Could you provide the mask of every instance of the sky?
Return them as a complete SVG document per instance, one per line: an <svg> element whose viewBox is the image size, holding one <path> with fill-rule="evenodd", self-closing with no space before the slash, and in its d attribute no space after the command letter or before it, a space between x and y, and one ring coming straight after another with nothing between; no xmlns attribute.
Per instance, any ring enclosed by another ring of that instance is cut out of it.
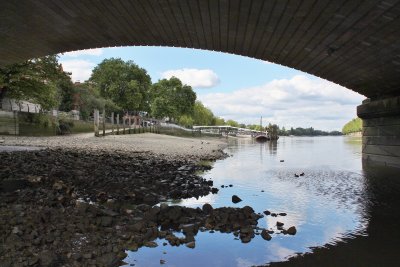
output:
<svg viewBox="0 0 400 267"><path fill-rule="evenodd" d="M275 123L286 128L307 127L323 130L341 130L345 123L356 117L356 108L365 97L341 86L297 70L268 62L236 55L218 52L185 48L155 47L114 47L112 48L102 48L78 51L61 54L59 60L65 71L71 72L73 81L83 82L89 78L94 67L106 58L120 58L126 61L131 60L146 70L154 83L163 78L178 77L185 84L192 86L197 95L198 99L216 115L226 120L231 119L246 124L259 124L262 115L264 126L270 123Z"/></svg>

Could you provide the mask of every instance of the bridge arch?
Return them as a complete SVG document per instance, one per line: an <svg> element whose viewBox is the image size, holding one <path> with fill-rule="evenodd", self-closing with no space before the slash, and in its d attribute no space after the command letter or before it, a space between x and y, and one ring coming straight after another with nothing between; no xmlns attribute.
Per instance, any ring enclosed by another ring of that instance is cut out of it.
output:
<svg viewBox="0 0 400 267"><path fill-rule="evenodd" d="M303 1L225 0L204 0L196 1L174 0L149 0L127 1L90 0L72 1L28 0L26 1L3 1L0 5L0 15L2 22L0 28L0 65L11 63L35 57L51 54L91 48L119 46L163 46L196 48L231 53L269 61L300 70L339 84L371 98L400 95L400 81L397 77L400 72L400 1L383 1L307 0Z"/></svg>

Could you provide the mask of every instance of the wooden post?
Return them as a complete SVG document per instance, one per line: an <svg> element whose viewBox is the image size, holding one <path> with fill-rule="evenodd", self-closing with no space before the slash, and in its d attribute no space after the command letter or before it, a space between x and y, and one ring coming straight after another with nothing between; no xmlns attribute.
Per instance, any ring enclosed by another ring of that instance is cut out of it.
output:
<svg viewBox="0 0 400 267"><path fill-rule="evenodd" d="M112 130L112 134L114 134L114 112L112 112L111 115L111 120Z"/></svg>
<svg viewBox="0 0 400 267"><path fill-rule="evenodd" d="M15 135L19 135L19 124L18 115L18 111L14 111L13 114L14 112L14 123Z"/></svg>
<svg viewBox="0 0 400 267"><path fill-rule="evenodd" d="M119 114L117 114L117 135L119 135Z"/></svg>
<svg viewBox="0 0 400 267"><path fill-rule="evenodd" d="M129 134L131 134L131 116L129 116Z"/></svg>
<svg viewBox="0 0 400 267"><path fill-rule="evenodd" d="M99 110L95 109L94 112L94 133L97 138L99 135Z"/></svg>
<svg viewBox="0 0 400 267"><path fill-rule="evenodd" d="M123 134L125 134L125 116L123 116L122 119L123 130Z"/></svg>
<svg viewBox="0 0 400 267"><path fill-rule="evenodd" d="M106 123L105 125L106 117L105 109L103 107L103 113L102 111L103 115L103 135L104 137L106 133L105 128Z"/></svg>

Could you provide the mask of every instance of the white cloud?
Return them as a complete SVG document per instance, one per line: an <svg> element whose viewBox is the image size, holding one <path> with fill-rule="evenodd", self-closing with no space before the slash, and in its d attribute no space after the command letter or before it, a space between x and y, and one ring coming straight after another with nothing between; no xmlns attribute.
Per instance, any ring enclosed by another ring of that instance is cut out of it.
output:
<svg viewBox="0 0 400 267"><path fill-rule="evenodd" d="M219 83L219 79L216 73L209 69L191 69L186 68L182 69L174 70L169 70L162 73L160 77L168 79L174 76L180 79L183 83L191 86L195 88L210 88L215 86Z"/></svg>
<svg viewBox="0 0 400 267"><path fill-rule="evenodd" d="M69 60L61 61L60 63L62 64L64 71L72 73L71 77L74 82L79 81L83 82L83 81L87 80L91 76L92 70L96 65L95 63L85 60L81 60L75 59L77 60Z"/></svg>
<svg viewBox="0 0 400 267"><path fill-rule="evenodd" d="M217 115L227 119L233 119L243 123L258 123L261 115L264 119L264 124L271 122L276 123L281 126L306 127L312 127L324 130L339 130L347 121L356 116L356 106L360 104L364 97L356 93L338 85L318 78L310 78L304 75L297 75L289 79L274 80L263 85L247 88L240 89L229 93L214 93L199 95L199 99Z"/></svg>
<svg viewBox="0 0 400 267"><path fill-rule="evenodd" d="M95 56L99 56L103 54L103 49L99 48L94 48L96 49L91 49L81 50L69 52L64 53L64 56L73 57L75 58L84 55Z"/></svg>

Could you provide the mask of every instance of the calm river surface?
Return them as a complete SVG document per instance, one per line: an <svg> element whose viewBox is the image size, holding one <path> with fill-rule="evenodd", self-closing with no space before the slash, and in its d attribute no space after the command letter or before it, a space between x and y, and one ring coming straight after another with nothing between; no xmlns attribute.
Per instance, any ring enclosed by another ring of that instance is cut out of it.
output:
<svg viewBox="0 0 400 267"><path fill-rule="evenodd" d="M163 246L164 240L156 240L159 246L155 248L141 248L136 252L128 252L127 266L160 266L160 259L165 260L165 266L252 266L273 264L292 266L393 266L399 263L397 259L400 249L400 223L399 178L396 170L384 169L363 165L361 159L361 139L346 137L282 137L276 142L256 143L249 139L234 139L226 151L231 157L215 162L212 169L204 174L204 178L211 178L220 190L217 194L197 199L190 199L173 202L176 204L191 207L200 207L205 203L209 203L216 207L230 206L235 207L251 206L258 213L268 210L275 212L286 212L287 216L276 217L266 216L259 220L259 226L276 229L276 221L282 221L287 227L294 226L298 229L295 236L272 233L272 241L265 241L258 234L250 243L244 244L232 234L200 232L196 235L196 248ZM243 201L237 204L232 203L231 198L236 193ZM301 172L305 172L304 176L294 177ZM231 183L233 187L220 187ZM287 260L297 255L295 259Z"/></svg>

